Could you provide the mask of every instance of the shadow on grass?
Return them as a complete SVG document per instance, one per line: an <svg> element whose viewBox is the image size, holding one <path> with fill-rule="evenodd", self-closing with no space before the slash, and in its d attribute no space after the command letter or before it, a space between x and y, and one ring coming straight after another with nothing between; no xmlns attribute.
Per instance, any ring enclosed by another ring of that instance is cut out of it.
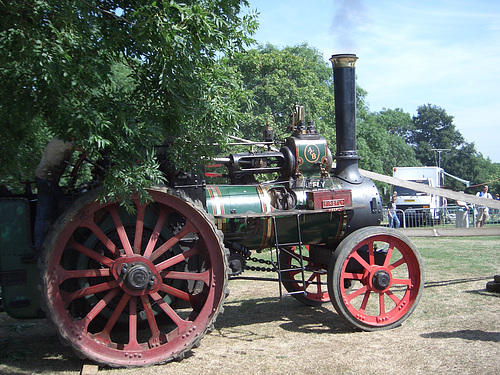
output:
<svg viewBox="0 0 500 375"><path fill-rule="evenodd" d="M64 371L78 373L85 362L77 359L70 348L63 346L59 340L57 335L44 319L39 320L17 321L12 318L5 319L2 316L2 331L0 339L0 365L4 365L8 366L8 373L13 375L20 374L27 374L44 372L51 373L63 372ZM12 328L20 325L21 330L16 330ZM8 319L12 319L12 321L5 321ZM1 374L4 370L0 369ZM8 324L7 328L4 323ZM26 328L22 327L26 324Z"/></svg>
<svg viewBox="0 0 500 375"><path fill-rule="evenodd" d="M259 298L231 301L227 301L224 306L225 312L219 318L216 324L216 328L225 329L257 324L276 322L281 328L292 332L315 333L325 333L329 334L336 333L349 333L356 332L356 329L349 324L334 311L330 303L317 307L306 306L291 297L287 297L282 301L274 297Z"/></svg>
<svg viewBox="0 0 500 375"><path fill-rule="evenodd" d="M421 337L428 338L441 339L456 338L474 341L479 341L500 342L500 332L487 332L480 330L459 330L461 331L445 332L435 332L422 334Z"/></svg>
<svg viewBox="0 0 500 375"><path fill-rule="evenodd" d="M287 297L282 301L275 297L266 297L246 300L226 301L224 307L225 311L217 320L215 327L219 335L227 338L248 341L253 341L272 337L254 331L249 325L273 322L283 330L294 332L313 333L351 333L356 331L333 311L331 304L326 303L332 310L322 306L318 307L305 306L291 297ZM45 320L21 321L8 317L5 313L1 313L2 317L2 332L0 340L0 365L7 365L8 374L17 375L44 372L49 373L70 372L79 373L86 361L78 359L71 349L62 345L54 329ZM184 354L186 358L192 357L193 353L189 351ZM22 328L9 331L15 326Z"/></svg>
<svg viewBox="0 0 500 375"><path fill-rule="evenodd" d="M457 284L462 284L472 282L487 280L491 280L492 279L491 275L490 277L472 278L464 278L448 280L425 282L424 288L430 288L439 287Z"/></svg>
<svg viewBox="0 0 500 375"><path fill-rule="evenodd" d="M489 292L485 289L481 289L483 290L479 290L465 291L465 293L474 294L483 296L500 298L500 293L494 292Z"/></svg>

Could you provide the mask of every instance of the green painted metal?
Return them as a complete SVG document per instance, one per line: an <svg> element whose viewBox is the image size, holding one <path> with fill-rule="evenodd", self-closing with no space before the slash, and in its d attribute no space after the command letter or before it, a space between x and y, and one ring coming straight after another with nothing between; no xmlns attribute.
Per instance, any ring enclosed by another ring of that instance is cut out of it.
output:
<svg viewBox="0 0 500 375"><path fill-rule="evenodd" d="M346 219L346 213L342 211L324 212L316 213L312 211L306 215L299 215L299 219L293 209L306 210L303 190L297 191L297 205L289 210L278 210L271 205L270 192L277 187L282 189L282 185L222 185L212 186L208 185L206 191L208 212L216 216L216 225L224 234L225 240L240 243L252 250L259 250L274 246L276 242L276 233L278 233L278 242L282 244L297 243L299 239L298 229L300 225L302 243L307 244L326 243L338 239L345 229ZM228 214L249 214L233 218L217 218L218 215L226 215ZM321 185L336 186L335 181L321 181Z"/></svg>
<svg viewBox="0 0 500 375"><path fill-rule="evenodd" d="M294 137L289 137L286 141L288 147L295 152L295 156L297 163L297 174L305 178L314 177L320 177L325 174L324 172L329 171L331 166L331 156L327 144L326 139L322 137L318 137L318 139L301 139Z"/></svg>
<svg viewBox="0 0 500 375"><path fill-rule="evenodd" d="M215 216L227 214L260 213L271 212L273 209L267 191L267 187L263 187L254 185L209 185L206 190L207 204L207 211ZM219 229L223 231L226 240L242 243L250 249L261 249L268 242L268 238L273 234L269 220L261 217L251 217L253 218L229 219L216 219L216 224Z"/></svg>
<svg viewBox="0 0 500 375"><path fill-rule="evenodd" d="M300 225L301 240L303 244L325 244L337 240L343 233L345 229L346 219L345 211L332 212L300 215L298 218L300 224L297 224L297 215L278 217L276 221L278 237L278 244L296 243L299 241L299 236L298 225ZM270 246L274 245L275 238L271 238Z"/></svg>
<svg viewBox="0 0 500 375"><path fill-rule="evenodd" d="M38 270L36 262L23 262L23 258L30 258L33 254L31 239L30 209L28 200L23 198L0 198L0 278L2 286L2 300L5 311L12 317L22 319L44 317L40 307L40 294L38 288Z"/></svg>

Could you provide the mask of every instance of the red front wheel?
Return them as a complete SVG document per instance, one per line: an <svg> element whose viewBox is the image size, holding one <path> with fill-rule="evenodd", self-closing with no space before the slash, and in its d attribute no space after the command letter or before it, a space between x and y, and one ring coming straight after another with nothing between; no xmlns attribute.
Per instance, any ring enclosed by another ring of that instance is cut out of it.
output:
<svg viewBox="0 0 500 375"><path fill-rule="evenodd" d="M328 288L331 300L337 312L354 326L367 331L372 331L392 328L398 326L411 315L418 303L422 293L424 283L421 257L416 247L405 235L394 229L382 227L367 227L356 231L345 238L338 246L330 263L328 275Z"/></svg>
<svg viewBox="0 0 500 375"><path fill-rule="evenodd" d="M68 343L80 357L88 358L98 363L115 367L141 366L164 362L183 357L185 352L198 345L199 341L212 326L221 309L227 287L226 252L222 245L220 233L214 227L213 220L199 207L171 190L163 189L151 189L152 202L142 203L134 196L135 213L128 212L117 203L96 201L97 193L79 202L56 223L44 246L42 270L43 293L47 315L55 324L62 339Z"/></svg>

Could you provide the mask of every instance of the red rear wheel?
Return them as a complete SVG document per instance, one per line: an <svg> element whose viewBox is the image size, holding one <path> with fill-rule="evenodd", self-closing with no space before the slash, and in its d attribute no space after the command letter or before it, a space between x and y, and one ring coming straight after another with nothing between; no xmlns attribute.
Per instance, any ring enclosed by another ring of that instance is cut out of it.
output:
<svg viewBox="0 0 500 375"><path fill-rule="evenodd" d="M338 313L356 327L369 331L392 328L401 324L413 311L417 305L423 289L423 271L421 267L421 258L417 249L407 237L397 230L383 227L368 227L356 231L345 238L335 251L329 268L328 279L328 288L332 302Z"/></svg>
<svg viewBox="0 0 500 375"><path fill-rule="evenodd" d="M294 247L280 250L280 261L282 270L289 270L282 273L282 283L286 290L296 299L306 305L313 306L317 306L330 301L326 283L327 271L324 267L311 261L309 257L309 246L304 246L302 256L304 267L304 277L306 285L305 293L299 293L304 290L302 275L302 268L300 260L300 253L298 247Z"/></svg>
<svg viewBox="0 0 500 375"><path fill-rule="evenodd" d="M48 318L53 320L62 338L70 344L79 356L110 366L139 366L165 362L175 358L182 358L185 352L195 346L212 326L221 309L227 288L226 254L213 222L202 209L167 189L152 189L150 193L153 201L143 204L133 197L136 213L130 214L116 203L96 201L96 193L76 204L55 226L46 243L42 270L43 290Z"/></svg>

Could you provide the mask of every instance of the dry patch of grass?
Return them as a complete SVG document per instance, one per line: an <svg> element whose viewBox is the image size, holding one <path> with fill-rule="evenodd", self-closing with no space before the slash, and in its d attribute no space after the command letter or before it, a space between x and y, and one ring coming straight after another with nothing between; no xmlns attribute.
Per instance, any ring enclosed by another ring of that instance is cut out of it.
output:
<svg viewBox="0 0 500 375"><path fill-rule="evenodd" d="M426 286L420 303L413 315L400 327L389 331L367 333L354 330L335 313L331 303L315 308L304 306L291 297L287 297L280 303L278 283L237 280L230 282L231 295L227 299L225 312L217 321L215 331L203 339L200 348L194 349L186 359L161 366L126 370L100 369L99 373L112 375L123 374L143 375L152 374L341 374L497 374L500 367L500 295L486 292L485 285L494 275L500 273L500 238L414 238L422 254L426 270ZM2 352L6 350L12 355L22 353L23 347L29 349L29 355L22 359L0 357L0 373L31 374L78 374L83 363L75 358L68 349L61 347L54 332L42 321L19 322L6 317L4 313L0 315L0 325ZM33 323L37 325L9 332L8 327ZM13 339L22 345L13 346Z"/></svg>

